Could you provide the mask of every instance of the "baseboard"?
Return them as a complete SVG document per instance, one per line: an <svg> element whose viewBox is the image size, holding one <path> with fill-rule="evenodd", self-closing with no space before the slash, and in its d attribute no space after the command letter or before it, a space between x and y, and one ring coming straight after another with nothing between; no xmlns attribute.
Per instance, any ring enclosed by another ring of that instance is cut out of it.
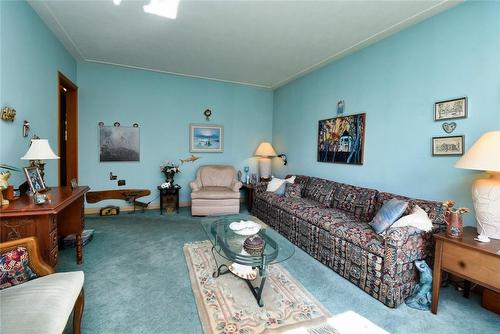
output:
<svg viewBox="0 0 500 334"><path fill-rule="evenodd" d="M99 214L101 207L88 207L90 208L85 208L84 213L86 215L92 215ZM120 212L129 212L134 210L134 207L131 205L126 205L124 206L120 206ZM149 204L149 206L144 210L159 210L160 206L158 202L153 204ZM190 207L191 205L191 201L180 201L179 204L180 207ZM136 211L142 211L142 208L138 207L136 207Z"/></svg>

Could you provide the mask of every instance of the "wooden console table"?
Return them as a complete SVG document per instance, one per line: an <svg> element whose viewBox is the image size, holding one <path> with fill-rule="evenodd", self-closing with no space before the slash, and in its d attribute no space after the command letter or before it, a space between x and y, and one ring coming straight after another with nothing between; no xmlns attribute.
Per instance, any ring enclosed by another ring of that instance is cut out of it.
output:
<svg viewBox="0 0 500 334"><path fill-rule="evenodd" d="M491 239L489 243L481 243L474 240L477 235L476 228L470 227L464 229L464 235L462 239L455 239L446 237L445 233L435 234L436 244L433 278L432 309L432 313L436 314L439 300L439 293L441 282L441 271L443 270L487 288L500 294L500 252L500 240Z"/></svg>
<svg viewBox="0 0 500 334"><path fill-rule="evenodd" d="M251 213L253 208L254 194L254 185L250 183L244 183L243 182L241 190L242 188L246 193L246 203L248 212Z"/></svg>
<svg viewBox="0 0 500 334"><path fill-rule="evenodd" d="M58 238L72 234L76 234L76 262L81 265L83 258L83 250L81 234L84 227L84 195L90 189L86 185L72 189L69 187L53 187L47 193L51 201L40 205L34 204L32 197L28 195L24 195L10 202L10 205L0 207L0 242L9 241L31 236L37 237L42 257L47 263L54 267L57 263L58 257Z"/></svg>

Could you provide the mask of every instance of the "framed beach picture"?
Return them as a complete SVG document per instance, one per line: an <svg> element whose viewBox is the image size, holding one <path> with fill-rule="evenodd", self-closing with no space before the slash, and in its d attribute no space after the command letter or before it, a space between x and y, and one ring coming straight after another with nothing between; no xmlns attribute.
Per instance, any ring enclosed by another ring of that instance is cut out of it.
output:
<svg viewBox="0 0 500 334"><path fill-rule="evenodd" d="M464 136L447 136L443 137L432 137L432 156L460 156L464 154Z"/></svg>
<svg viewBox="0 0 500 334"><path fill-rule="evenodd" d="M434 105L434 120L437 121L451 119L463 118L467 118L467 97L460 98L442 101L436 102Z"/></svg>
<svg viewBox="0 0 500 334"><path fill-rule="evenodd" d="M340 163L358 165L363 165L365 131L366 121L366 113L332 118L319 121L318 128L318 135L317 162Z"/></svg>
<svg viewBox="0 0 500 334"><path fill-rule="evenodd" d="M24 167L24 172L32 193L38 192L42 192L46 190L46 187L41 175L39 168L35 166L31 166L33 167Z"/></svg>
<svg viewBox="0 0 500 334"><path fill-rule="evenodd" d="M118 125L112 126L99 126L99 140L100 162L135 161L140 161L140 156L139 127L123 127Z"/></svg>
<svg viewBox="0 0 500 334"><path fill-rule="evenodd" d="M219 153L223 152L224 131L222 125L193 124L190 124L190 152L197 153Z"/></svg>

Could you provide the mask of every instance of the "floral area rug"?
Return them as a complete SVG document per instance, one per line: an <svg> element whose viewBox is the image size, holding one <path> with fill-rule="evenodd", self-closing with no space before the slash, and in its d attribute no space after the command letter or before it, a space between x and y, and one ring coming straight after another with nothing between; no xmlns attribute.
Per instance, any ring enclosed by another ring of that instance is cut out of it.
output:
<svg viewBox="0 0 500 334"><path fill-rule="evenodd" d="M326 322L330 315L322 305L299 283L283 268L278 264L269 266L269 272L263 294L264 307L259 307L246 282L230 273L213 278L212 274L217 267L211 250L212 244L208 241L184 244L184 251L189 271L193 291L203 329L205 334L237 334L282 333L337 334L339 332ZM217 257L217 264L225 263L222 258ZM260 283L260 277L253 282L254 286Z"/></svg>

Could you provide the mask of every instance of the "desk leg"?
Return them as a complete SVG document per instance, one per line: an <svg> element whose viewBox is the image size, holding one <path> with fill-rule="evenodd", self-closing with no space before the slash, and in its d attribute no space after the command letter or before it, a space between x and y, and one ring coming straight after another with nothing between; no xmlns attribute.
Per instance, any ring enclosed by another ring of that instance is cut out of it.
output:
<svg viewBox="0 0 500 334"><path fill-rule="evenodd" d="M431 310L433 314L437 314L437 312L439 297L441 281L441 272L442 252L443 242L440 240L436 240L436 244L434 264L433 279L432 301L432 305Z"/></svg>
<svg viewBox="0 0 500 334"><path fill-rule="evenodd" d="M76 236L76 258L77 264L82 264L83 260L83 246L82 237L81 233L77 233Z"/></svg>

